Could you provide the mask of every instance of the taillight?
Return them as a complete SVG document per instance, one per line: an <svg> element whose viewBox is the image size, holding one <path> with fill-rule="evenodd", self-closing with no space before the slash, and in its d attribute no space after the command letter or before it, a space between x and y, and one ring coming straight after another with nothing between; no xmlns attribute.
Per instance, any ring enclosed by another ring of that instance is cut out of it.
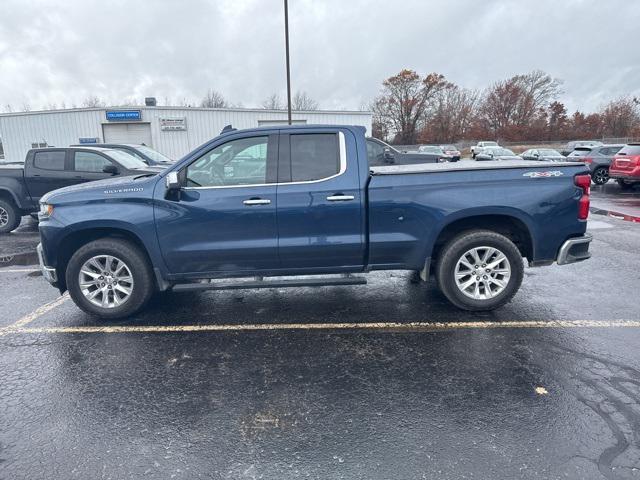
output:
<svg viewBox="0 0 640 480"><path fill-rule="evenodd" d="M587 220L589 212L590 201L589 197L590 193L591 179L590 175L585 174L581 175L575 175L574 180L575 185L582 189L583 194L579 200L578 205L578 220Z"/></svg>
<svg viewBox="0 0 640 480"><path fill-rule="evenodd" d="M582 161L589 164L593 163L593 159L590 157L584 157Z"/></svg>

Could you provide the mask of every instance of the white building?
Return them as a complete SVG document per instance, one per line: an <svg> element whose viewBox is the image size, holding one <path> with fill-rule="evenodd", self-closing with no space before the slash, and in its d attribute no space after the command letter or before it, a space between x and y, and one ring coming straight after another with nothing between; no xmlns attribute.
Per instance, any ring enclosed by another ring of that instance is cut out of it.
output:
<svg viewBox="0 0 640 480"><path fill-rule="evenodd" d="M287 123L287 110L231 108L222 109L177 107L142 107L89 108L0 114L0 134L6 161L22 161L30 148L49 146L63 147L80 143L143 143L174 159L178 159L196 147L218 135L225 126L230 124L239 129ZM352 111L293 111L292 118L294 123L360 125L371 131L372 116L370 112Z"/></svg>

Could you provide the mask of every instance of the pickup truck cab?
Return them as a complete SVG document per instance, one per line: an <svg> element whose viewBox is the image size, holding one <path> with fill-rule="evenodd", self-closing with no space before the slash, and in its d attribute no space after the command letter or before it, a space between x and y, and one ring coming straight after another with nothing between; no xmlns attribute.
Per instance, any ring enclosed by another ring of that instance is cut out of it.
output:
<svg viewBox="0 0 640 480"><path fill-rule="evenodd" d="M164 167L150 167L138 159L126 153L116 150L98 149L91 147L79 147L77 148L44 148L28 150L24 164L13 164L0 166L0 233L8 233L18 227L22 216L37 212L39 199L48 192L66 186L125 175L133 175L150 172L159 173Z"/></svg>
<svg viewBox="0 0 640 480"><path fill-rule="evenodd" d="M585 234L589 203L589 171L583 164L532 162L464 162L373 167L362 127L301 125L228 131L198 148L156 176L123 177L52 191L41 199L39 258L44 277L62 292L67 290L78 307L101 318L121 318L140 310L155 291L366 284L366 273L375 270L406 270L418 272L424 282L433 274L446 297L457 307L469 310L492 310L511 300L523 278L523 256L532 266L569 263L588 259L590 236Z"/></svg>
<svg viewBox="0 0 640 480"><path fill-rule="evenodd" d="M470 152L472 156L473 159L486 148L489 147L496 148L500 148L498 142L492 141L479 141L475 146L471 146L470 148Z"/></svg>

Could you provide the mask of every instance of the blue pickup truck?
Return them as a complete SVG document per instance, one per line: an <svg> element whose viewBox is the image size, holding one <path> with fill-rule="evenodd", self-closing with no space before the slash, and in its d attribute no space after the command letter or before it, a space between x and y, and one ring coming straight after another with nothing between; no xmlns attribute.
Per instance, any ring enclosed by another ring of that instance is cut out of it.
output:
<svg viewBox="0 0 640 480"><path fill-rule="evenodd" d="M591 236L585 233L589 204L589 171L583 164L532 162L469 162L371 166L363 127L308 125L226 131L159 173L116 178L55 190L41 198L39 258L44 277L62 292L68 290L75 303L86 312L106 319L126 317L141 309L156 291L366 284L365 273L375 270L410 270L427 282L432 274L446 297L459 309L491 310L508 302L521 286L525 257L531 266L569 263L588 259Z"/></svg>

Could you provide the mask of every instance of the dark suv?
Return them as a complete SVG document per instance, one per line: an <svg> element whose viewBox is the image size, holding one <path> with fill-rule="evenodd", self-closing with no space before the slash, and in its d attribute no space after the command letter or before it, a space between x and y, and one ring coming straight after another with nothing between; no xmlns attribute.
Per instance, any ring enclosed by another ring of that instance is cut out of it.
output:
<svg viewBox="0 0 640 480"><path fill-rule="evenodd" d="M575 160L584 162L589 166L593 183L599 185L603 185L609 181L609 170L613 157L621 150L624 145L611 145L605 145L590 147L586 146L582 147L578 147L568 155L567 160Z"/></svg>

